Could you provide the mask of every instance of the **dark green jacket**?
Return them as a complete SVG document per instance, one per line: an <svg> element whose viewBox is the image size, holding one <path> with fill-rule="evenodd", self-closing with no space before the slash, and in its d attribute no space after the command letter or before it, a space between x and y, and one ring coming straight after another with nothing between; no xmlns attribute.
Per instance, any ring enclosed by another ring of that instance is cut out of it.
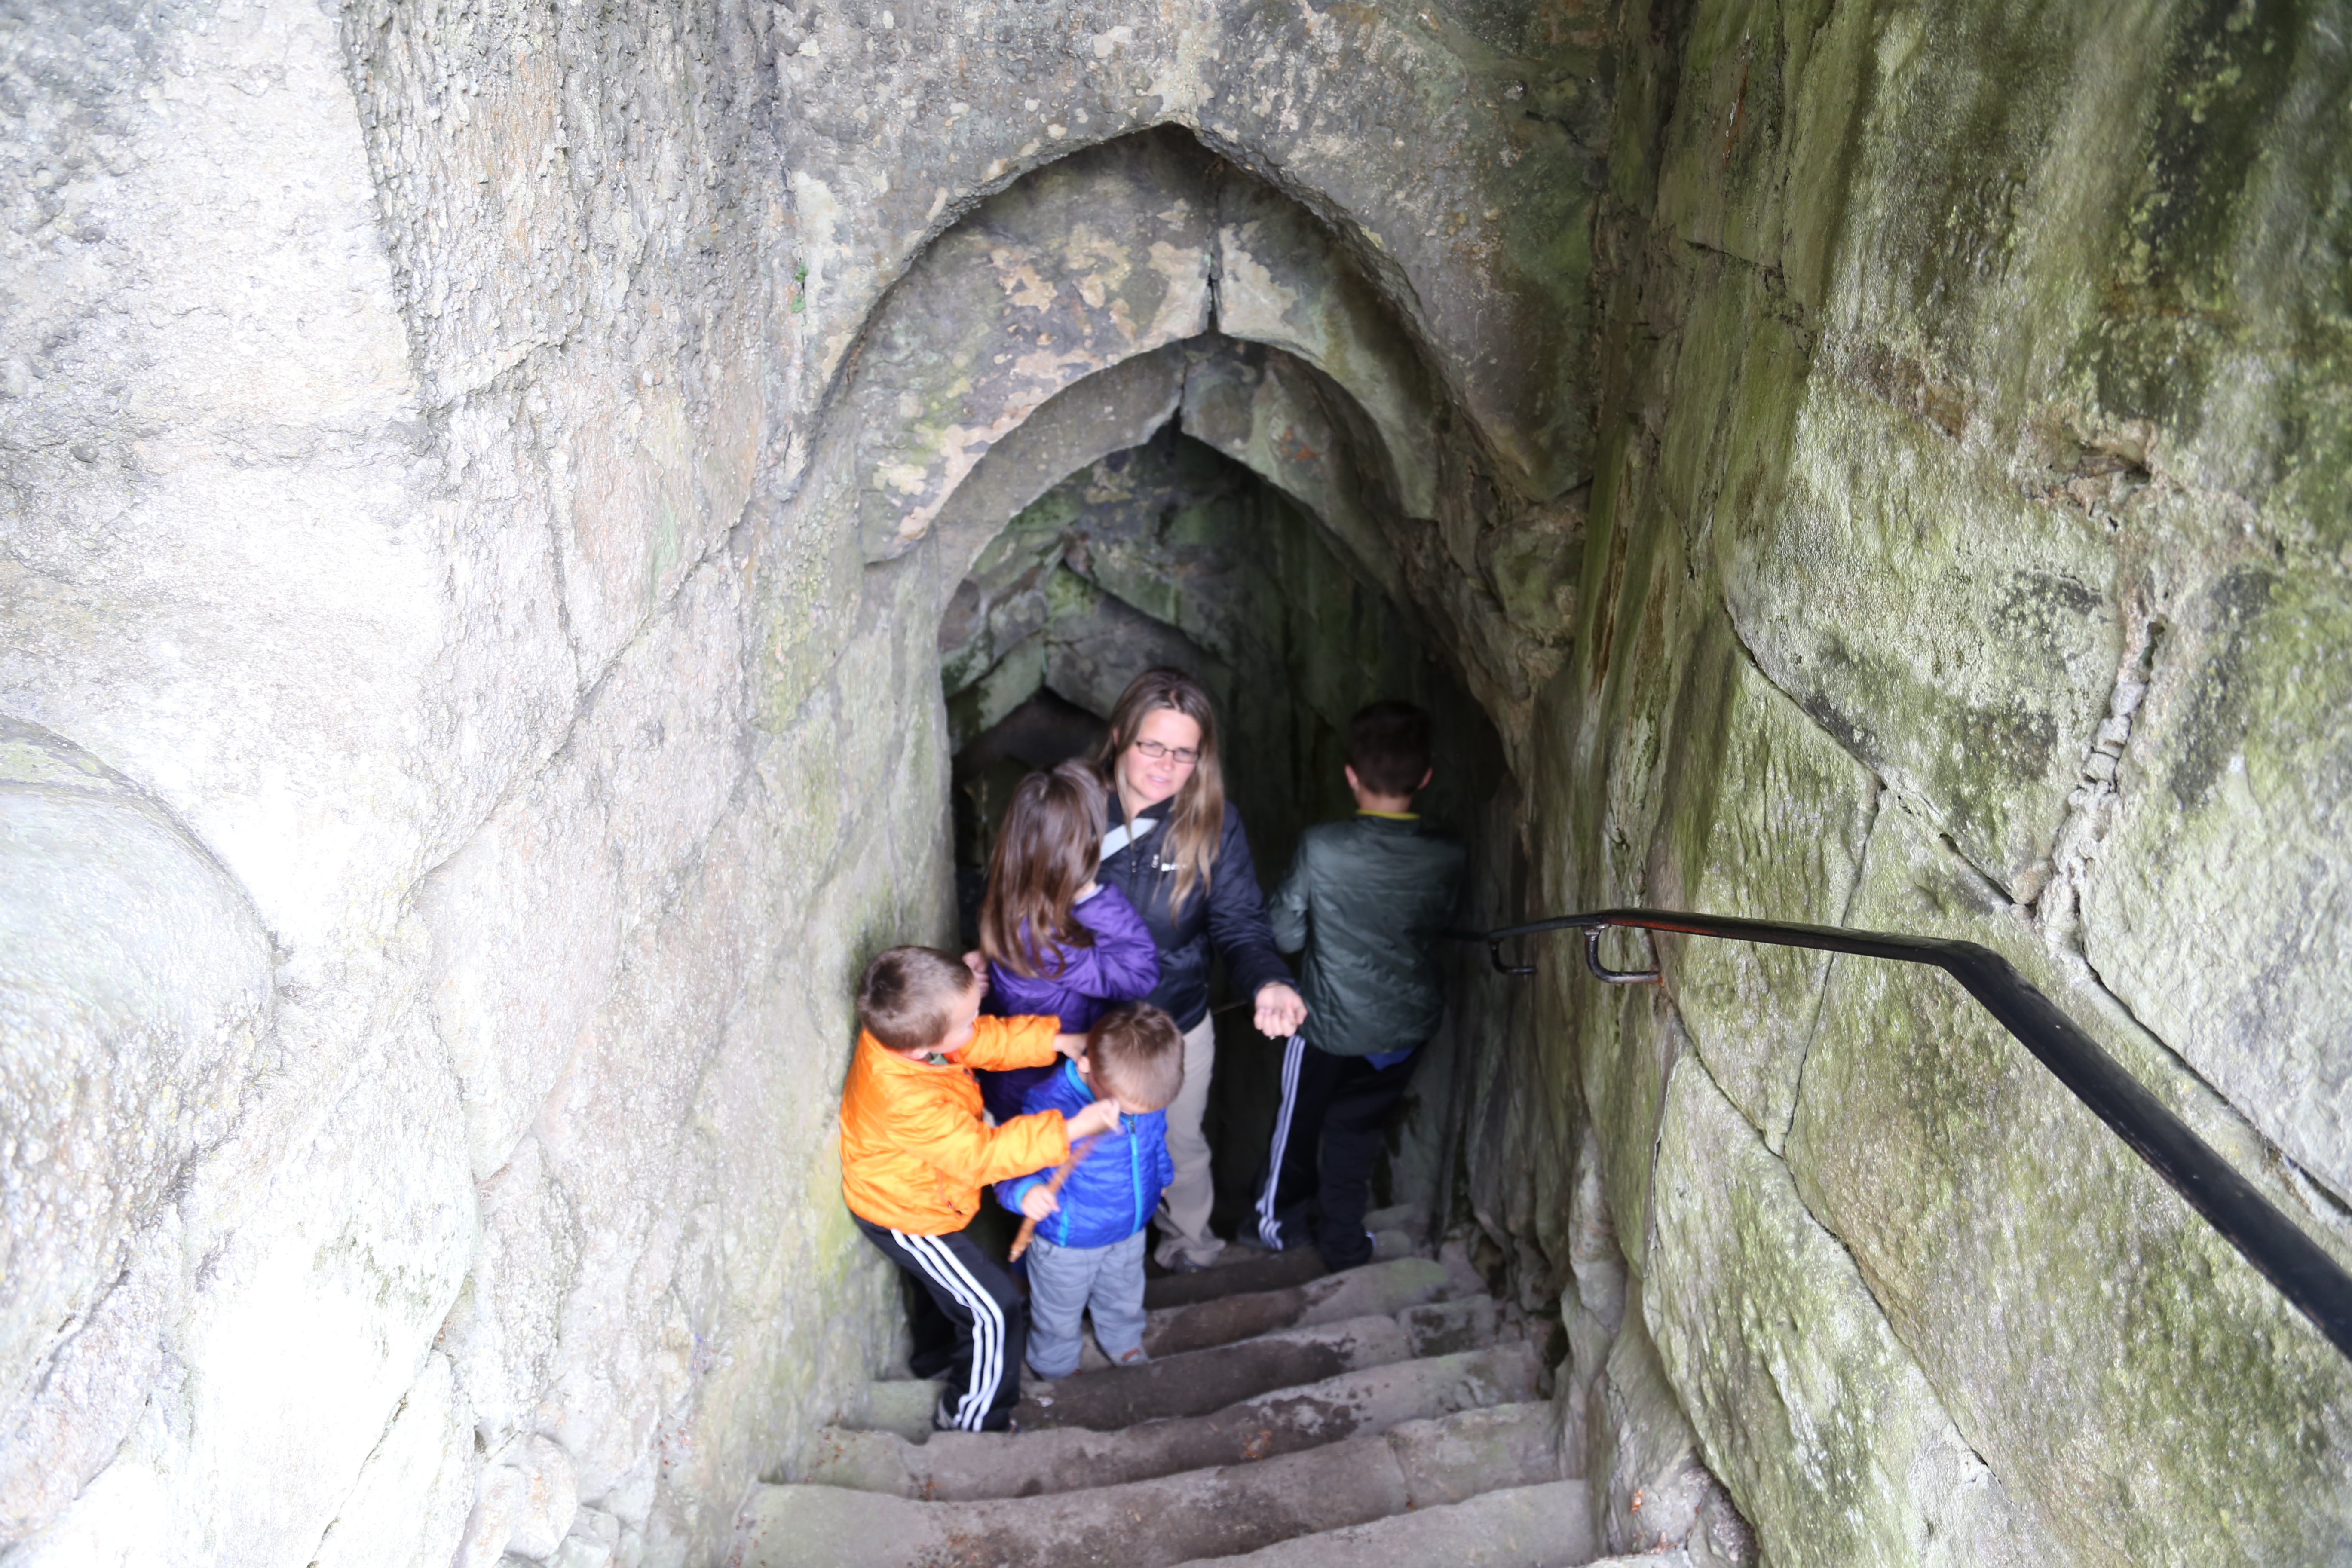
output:
<svg viewBox="0 0 2352 1568"><path fill-rule="evenodd" d="M1308 828L1267 910L1275 943L1283 952L1307 951L1302 991L1310 1013L1303 1033L1310 1044L1333 1055L1361 1056L1417 1047L1436 1033L1444 1004L1431 946L1451 921L1459 900L1467 858L1459 841L1417 819L1362 815Z"/></svg>

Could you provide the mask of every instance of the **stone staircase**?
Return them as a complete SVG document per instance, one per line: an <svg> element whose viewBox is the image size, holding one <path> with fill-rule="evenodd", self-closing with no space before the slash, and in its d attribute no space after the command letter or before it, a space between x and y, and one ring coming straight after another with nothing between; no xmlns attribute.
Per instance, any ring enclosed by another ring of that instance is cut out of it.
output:
<svg viewBox="0 0 2352 1568"><path fill-rule="evenodd" d="M1497 1304L1456 1244L1436 1259L1418 1255L1385 1212L1373 1264L1328 1276L1314 1256L1228 1249L1222 1267L1150 1282L1147 1366L1111 1368L1089 1342L1081 1372L1055 1383L1027 1384L1015 1436L932 1433L936 1384L876 1383L857 1416L827 1432L805 1482L760 1487L744 1511L729 1568L1157 1568L1213 1560L1230 1568L1412 1568L1430 1563L1572 1568L1594 1558L1586 1483L1565 1472L1538 1353L1517 1314Z"/></svg>

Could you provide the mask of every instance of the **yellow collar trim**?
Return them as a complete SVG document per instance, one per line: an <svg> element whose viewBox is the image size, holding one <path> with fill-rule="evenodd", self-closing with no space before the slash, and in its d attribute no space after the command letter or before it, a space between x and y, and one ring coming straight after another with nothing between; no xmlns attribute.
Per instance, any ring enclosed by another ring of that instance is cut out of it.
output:
<svg viewBox="0 0 2352 1568"><path fill-rule="evenodd" d="M1390 812L1359 808L1357 815L1380 818L1387 820L1408 821L1418 819L1418 814L1412 812Z"/></svg>

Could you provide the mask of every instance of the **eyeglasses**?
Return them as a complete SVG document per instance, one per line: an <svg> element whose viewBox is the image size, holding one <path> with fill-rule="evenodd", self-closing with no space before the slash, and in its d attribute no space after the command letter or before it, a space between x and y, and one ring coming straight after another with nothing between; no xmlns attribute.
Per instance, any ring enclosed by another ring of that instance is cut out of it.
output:
<svg viewBox="0 0 2352 1568"><path fill-rule="evenodd" d="M1197 750L1169 747L1156 741L1139 740L1132 743L1133 749L1146 758L1155 762L1165 760L1171 761L1181 767L1192 767L1200 761L1201 752Z"/></svg>

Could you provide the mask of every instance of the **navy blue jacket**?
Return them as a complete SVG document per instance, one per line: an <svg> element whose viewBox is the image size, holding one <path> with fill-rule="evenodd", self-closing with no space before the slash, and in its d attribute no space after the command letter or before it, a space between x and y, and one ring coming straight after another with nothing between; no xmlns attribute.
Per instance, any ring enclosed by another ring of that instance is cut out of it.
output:
<svg viewBox="0 0 2352 1568"><path fill-rule="evenodd" d="M1036 1235L1061 1247L1093 1247L1125 1240L1144 1227L1175 1173L1165 1142L1165 1111L1122 1117L1118 1128L1097 1138L1058 1194L1060 1208L1037 1226ZM1024 1114L1055 1109L1069 1118L1092 1102L1095 1095L1066 1058L1050 1076L1031 1087L1022 1101ZM1045 1184L1054 1173L1051 1168L995 1184L999 1202L1016 1214L1027 1189Z"/></svg>
<svg viewBox="0 0 2352 1568"><path fill-rule="evenodd" d="M1205 899L1196 886L1179 912L1168 909L1176 873L1159 856L1168 803L1150 807L1135 818L1131 836L1118 816L1116 793L1112 795L1114 824L1107 836L1098 879L1118 887L1150 928L1160 955L1160 982L1147 1000L1169 1013L1181 1030L1195 1027L1209 1010L1209 948L1213 942L1236 994L1246 1000L1269 981L1296 984L1292 973L1275 950L1240 814L1229 801L1225 806L1222 833Z"/></svg>

